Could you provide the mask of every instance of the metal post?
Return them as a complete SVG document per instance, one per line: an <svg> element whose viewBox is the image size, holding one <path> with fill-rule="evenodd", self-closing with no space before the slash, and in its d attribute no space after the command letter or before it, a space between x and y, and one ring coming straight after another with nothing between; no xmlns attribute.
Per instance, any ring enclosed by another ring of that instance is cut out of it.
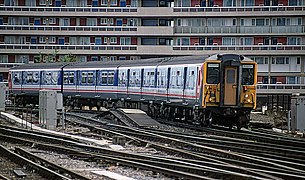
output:
<svg viewBox="0 0 305 180"><path fill-rule="evenodd" d="M33 112L32 114L33 108L32 106L31 111L31 119L30 117L31 121L31 131L32 129L33 120L32 122L32 116Z"/></svg>
<svg viewBox="0 0 305 180"><path fill-rule="evenodd" d="M25 122L26 124L25 125L27 130L27 123L28 111L28 107L26 107L26 113Z"/></svg>

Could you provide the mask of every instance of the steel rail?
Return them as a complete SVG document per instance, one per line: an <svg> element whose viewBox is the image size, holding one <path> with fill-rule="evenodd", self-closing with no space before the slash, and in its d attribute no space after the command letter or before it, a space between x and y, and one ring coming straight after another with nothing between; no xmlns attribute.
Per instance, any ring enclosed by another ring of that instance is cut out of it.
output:
<svg viewBox="0 0 305 180"><path fill-rule="evenodd" d="M80 153L79 152L75 150L67 150L67 148L60 148L59 149L60 145L56 145L54 146L40 143L24 139L14 137L10 136L5 136L0 134L0 137L2 137L2 139L8 139L11 141L13 140L18 142L21 143L25 143L31 145L31 144L35 144L36 147L43 148L49 150L52 148L55 151L61 151L64 153L71 153L73 157L74 156L78 156L76 155ZM113 154L113 152L116 156L121 154L122 153L124 154L123 157L128 156L134 156L138 157L138 155L135 155L122 152L113 151L108 149L103 148L93 147L88 145L76 143L74 147L90 150L91 153L89 154L92 154L92 152L99 152L105 154ZM234 169L240 171L241 169L245 169L245 168L234 166L228 164L225 168L229 168L230 166L230 170ZM194 157L194 154L187 152L183 154L187 154L191 156L193 155ZM141 155L139 159L145 159L146 157ZM172 150L176 153L173 154L177 154L177 150L174 149ZM157 145L153 145L159 148L162 146ZM237 174L239 173L233 172L230 174ZM179 152L183 153L183 151L182 150L178 150ZM222 171L220 167L218 171L220 172ZM271 178L273 176L268 176L268 178ZM222 165L223 168L226 165ZM201 157L199 156L197 155L197 157ZM248 175L244 175L242 176L246 176ZM254 177L257 177L255 176L251 175ZM167 147L162 147L165 148ZM151 158L153 157L148 157Z"/></svg>
<svg viewBox="0 0 305 180"><path fill-rule="evenodd" d="M26 167L34 170L43 177L49 178L52 179L71 179L53 171L42 166L15 153L11 151L4 147L5 146L0 145L0 151L2 155L4 155L14 162L21 165L25 165Z"/></svg>
<svg viewBox="0 0 305 180"><path fill-rule="evenodd" d="M25 150L18 147L15 147L15 152L28 159L30 159L36 162L40 162L40 164L42 164L46 167L48 167L48 169L52 169L54 171L60 172L61 174L65 174L66 177L67 175L74 179L86 180L90 180L90 179L86 177L69 170L51 162L37 156L32 153L29 152Z"/></svg>

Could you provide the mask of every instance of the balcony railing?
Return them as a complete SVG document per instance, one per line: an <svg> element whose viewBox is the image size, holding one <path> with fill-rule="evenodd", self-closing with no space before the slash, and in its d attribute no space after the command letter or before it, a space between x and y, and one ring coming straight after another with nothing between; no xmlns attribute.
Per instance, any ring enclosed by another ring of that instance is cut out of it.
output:
<svg viewBox="0 0 305 180"><path fill-rule="evenodd" d="M257 93L260 94L280 94L284 94L301 93L305 94L305 84L258 84L257 87Z"/></svg>
<svg viewBox="0 0 305 180"><path fill-rule="evenodd" d="M230 34L253 34L270 33L274 34L279 33L305 33L305 26L272 26L268 27L262 26L257 26L225 27L198 27L182 26L174 27L175 33L190 34L200 34L204 33L223 34L225 33ZM124 31L122 32L129 31L137 31L137 28L150 28L150 27L146 26L61 26L47 25L49 26L43 25L0 25L0 30L29 31L38 31L36 30L45 31ZM150 26L153 28L161 27L155 26ZM162 26L162 28L164 27L166 26Z"/></svg>
<svg viewBox="0 0 305 180"><path fill-rule="evenodd" d="M0 44L0 49L14 49L19 50L17 49L28 50L26 49L31 50L137 50L137 46L135 45L67 45L49 44Z"/></svg>
<svg viewBox="0 0 305 180"><path fill-rule="evenodd" d="M221 34L225 33L230 34L237 34L235 33L242 34L252 34L271 33L273 34L278 33L305 33L305 26L298 26L249 26L233 26L223 27L225 26L217 27L203 27L205 26L199 27L183 26L179 26L174 28L176 33L189 34L187 33L194 34L203 34L201 33L207 34L205 33Z"/></svg>
<svg viewBox="0 0 305 180"><path fill-rule="evenodd" d="M202 45L195 45L191 46L173 46L173 50L182 51L207 51L211 50L216 51L271 51L269 50L278 51L287 51L296 50L301 51L305 50L305 45ZM305 52L303 53L304 55L305 53Z"/></svg>
<svg viewBox="0 0 305 180"><path fill-rule="evenodd" d="M163 48L166 46L158 45L119 45L115 44L111 45L97 45L93 44L87 45L76 45L64 44L66 45L53 44L0 44L0 50L34 50L38 51L43 50L119 50L117 51L124 50L137 50L138 47L144 48L147 47L158 49L164 49L163 53L178 53L177 51L199 52L202 51L218 51L222 52L229 51L239 51L252 52L250 51L264 53L284 51L297 51L298 54L305 54L305 45L210 45L202 46L198 45L186 46L176 46L178 45L170 46L168 45L166 50ZM283 52L286 53L288 52Z"/></svg>
<svg viewBox="0 0 305 180"><path fill-rule="evenodd" d="M23 6L0 6L0 11L6 11L32 12L77 12L94 12L98 13L103 12L115 12L120 13L124 12L128 13L133 12L137 12L137 7L45 7Z"/></svg>
<svg viewBox="0 0 305 180"><path fill-rule="evenodd" d="M19 30L38 31L36 30L45 31L137 31L137 28L133 26L48 26L42 25L44 26L38 25L0 25L0 30L12 30L16 31Z"/></svg>
<svg viewBox="0 0 305 180"><path fill-rule="evenodd" d="M24 64L25 63L0 63L0 68L10 68Z"/></svg>
<svg viewBox="0 0 305 180"><path fill-rule="evenodd" d="M256 6L236 7L220 7L216 6L212 7L174 7L173 11L176 12L259 12L278 11L305 11L305 6L265 6L261 5L263 6Z"/></svg>
<svg viewBox="0 0 305 180"><path fill-rule="evenodd" d="M64 7L64 5L60 6L62 7L46 7L36 6L38 7L30 6L0 6L0 11L4 11L9 12L7 11L34 12L90 12L94 13L109 12L115 12L120 13L124 12L128 13L133 12L137 12L137 8L143 8L141 7ZM226 7L220 7L216 6L212 7L167 7L173 9L173 12L263 12L272 11L270 12L277 11L305 11L305 6L265 6L261 6ZM159 8L157 7L151 7L154 8Z"/></svg>

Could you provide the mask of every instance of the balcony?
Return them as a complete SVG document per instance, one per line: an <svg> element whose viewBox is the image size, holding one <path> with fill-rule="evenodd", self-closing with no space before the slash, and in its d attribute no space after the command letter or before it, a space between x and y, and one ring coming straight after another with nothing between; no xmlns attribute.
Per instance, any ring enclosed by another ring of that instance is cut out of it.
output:
<svg viewBox="0 0 305 180"><path fill-rule="evenodd" d="M5 50L6 53L9 53L16 54L16 50L18 50L18 54L37 54L42 52L43 53L54 53L55 50L58 51L58 54L68 54L73 52L73 54L102 54L100 53L109 54L124 54L135 53L137 49L137 45L93 45L95 44L89 45L68 45L48 44L0 44L0 50Z"/></svg>
<svg viewBox="0 0 305 180"><path fill-rule="evenodd" d="M65 35L84 35L84 33L87 35L100 35L102 31L103 32L107 32L107 35L135 35L137 31L137 27L133 26L55 26L25 25L0 25L0 30L4 34L18 34L23 33L32 34L34 35L38 33L40 34L49 35L60 35L65 32Z"/></svg>
<svg viewBox="0 0 305 180"><path fill-rule="evenodd" d="M36 25L38 26L28 25L0 25L0 30L4 34L17 34L24 33L36 35L37 33L47 35L61 35L63 32L67 35L84 35L84 33L87 35L100 35L102 32L108 35L131 35L144 36L148 35L161 36L173 36L173 28L170 26L44 26Z"/></svg>
<svg viewBox="0 0 305 180"><path fill-rule="evenodd" d="M213 26L205 27L200 27L182 26L178 26L174 27L174 32L177 34L203 34L201 35L210 34L222 36L223 36L227 34L233 35L231 34L258 35L256 34L262 35L273 35L286 33L284 34L289 35L303 35L305 32L305 26L298 26L247 26L231 26L211 27Z"/></svg>
<svg viewBox="0 0 305 180"><path fill-rule="evenodd" d="M51 53L55 50L59 50L59 54L66 54L68 53L79 54L129 54L136 53L140 55L145 55L143 54L152 55L193 55L212 54L221 52L224 53L237 53L247 55L287 55L288 52L290 56L291 55L305 55L305 45L210 45L202 46L198 45L186 46L181 46L173 45L175 46L159 45L93 45L69 45L47 44L0 44L0 50L5 50L6 53L16 54L17 51L20 54L35 54L40 52L47 53Z"/></svg>
<svg viewBox="0 0 305 180"><path fill-rule="evenodd" d="M227 16L234 16L232 17L241 16L263 16L276 15L280 16L285 15L285 16L290 15L304 15L305 13L305 6L247 6L245 7L174 7L173 9L174 13L179 13L179 16L198 16L198 12L202 13L205 16L222 16L220 17Z"/></svg>
<svg viewBox="0 0 305 180"><path fill-rule="evenodd" d="M286 15L284 16L305 15L305 6L258 6L236 7L43 7L35 6L37 7L21 6L0 6L1 14L8 16L13 15L36 16L58 16L58 12L62 16L84 17L85 16L99 16L106 15L110 17L171 17L175 16L184 17L198 17L198 15L207 17L208 16L219 16L217 17L230 16L234 17L239 16L281 16Z"/></svg>
<svg viewBox="0 0 305 180"><path fill-rule="evenodd" d="M99 16L103 15L112 16L135 16L137 13L137 8L135 7L43 7L35 6L37 7L23 6L0 6L0 10L1 14L6 15L17 15L38 16L46 16L44 15L53 16L58 16L60 12L60 16L71 16L75 17L94 16Z"/></svg>
<svg viewBox="0 0 305 180"><path fill-rule="evenodd" d="M25 63L0 63L0 72L8 72L10 68L24 64Z"/></svg>

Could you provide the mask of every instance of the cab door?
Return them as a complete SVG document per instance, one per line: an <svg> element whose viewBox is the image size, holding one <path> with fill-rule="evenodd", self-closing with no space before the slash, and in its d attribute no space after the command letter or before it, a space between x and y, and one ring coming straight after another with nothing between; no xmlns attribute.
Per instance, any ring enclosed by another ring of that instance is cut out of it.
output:
<svg viewBox="0 0 305 180"><path fill-rule="evenodd" d="M237 105L237 94L238 80L237 71L238 71L237 67L232 67L230 66L225 68L225 73L224 90L224 105L227 106L233 106Z"/></svg>

